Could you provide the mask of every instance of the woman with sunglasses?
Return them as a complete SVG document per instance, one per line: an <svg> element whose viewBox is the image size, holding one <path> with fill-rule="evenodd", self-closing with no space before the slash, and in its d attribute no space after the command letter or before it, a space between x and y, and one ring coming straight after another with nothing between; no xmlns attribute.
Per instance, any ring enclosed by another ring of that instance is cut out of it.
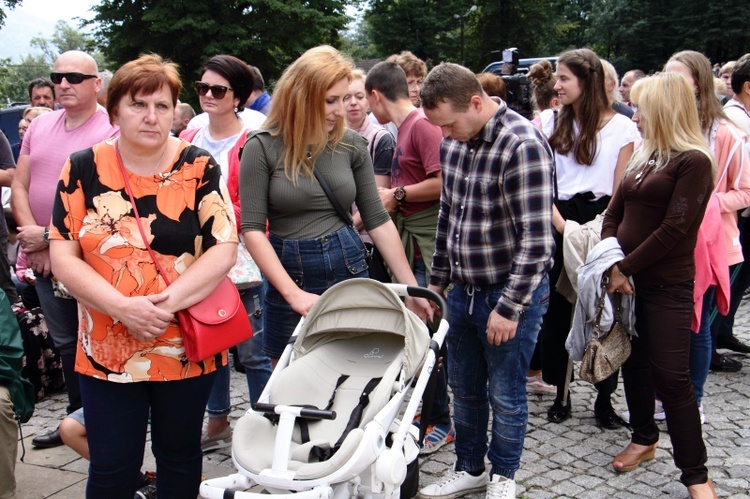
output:
<svg viewBox="0 0 750 499"><path fill-rule="evenodd" d="M250 129L241 119L239 114L244 107L253 89L254 77L248 65L236 57L229 55L217 55L209 59L203 66L200 80L195 82L195 88L199 96L201 107L208 117L208 126L182 131L180 137L208 151L219 163L223 177L226 181L234 209L236 220L240 221L239 179L239 155ZM263 296L261 282L248 283L235 283L241 288L240 293L254 330L254 337L236 346L239 358L245 369L251 402L256 401L271 374L272 367L269 359L262 351L262 341L263 327L262 322ZM214 451L231 445L232 431L228 419L231 410L230 395L230 371L228 365L220 368L207 405L208 423L202 435L202 448L204 452ZM236 265L254 265L239 258Z"/></svg>
<svg viewBox="0 0 750 499"><path fill-rule="evenodd" d="M227 364L226 351L196 363L186 360L182 332L174 314L207 297L235 263L238 239L230 200L217 163L206 151L169 135L181 84L177 67L156 55L145 55L120 67L108 87L107 110L112 123L120 126L120 136L71 155L61 173L56 192L49 238L53 271L79 302L79 335L76 362L85 413L91 462L86 495L90 498L133 498L141 466L149 420L151 424L151 443L158 467L158 497L197 497L202 471L201 432L204 411L218 368Z"/></svg>
<svg viewBox="0 0 750 499"><path fill-rule="evenodd" d="M615 112L610 108L606 93L603 64L595 53L585 48L563 53L558 59L555 88L562 107L556 120L554 113L542 116L542 128L554 150L556 166L557 193L553 213L553 221L557 248L549 282L557 282L563 266L563 237L567 219L582 224L592 220L605 210L633 151L633 145L638 136L637 128L628 118ZM543 321L540 337L542 344L542 375L545 382L557 387L556 399L547 412L548 421L559 423L570 417L571 406L566 377L569 357L564 345L570 330L572 305L562 294L555 291L551 293L549 307ZM594 409L596 424L607 429L616 429L624 424L612 407L611 396L616 389L618 372L596 385L597 393Z"/></svg>
<svg viewBox="0 0 750 499"><path fill-rule="evenodd" d="M352 76L353 65L331 46L320 46L307 51L284 71L275 89L273 105L263 130L251 133L245 146L241 162L240 188L243 240L268 281L264 318L264 351L273 359L279 358L301 316L306 316L320 295L333 284L351 278L368 276L365 250L358 234L337 212L315 176L316 171L322 176L342 206L351 206L355 201L366 229L398 281L410 285L417 285L405 256L396 228L380 202L366 140L355 132L346 128L343 117L346 113L344 102ZM431 312L428 302L421 299L407 299L407 306L424 317ZM266 220L271 235L266 238Z"/></svg>

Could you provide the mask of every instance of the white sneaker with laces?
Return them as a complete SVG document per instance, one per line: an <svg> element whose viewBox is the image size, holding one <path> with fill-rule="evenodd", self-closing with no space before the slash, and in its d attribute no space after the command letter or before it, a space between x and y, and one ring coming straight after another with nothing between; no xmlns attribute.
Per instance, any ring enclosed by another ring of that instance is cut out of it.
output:
<svg viewBox="0 0 750 499"><path fill-rule="evenodd" d="M498 475L492 475L487 485L486 499L516 499L516 484L514 480Z"/></svg>
<svg viewBox="0 0 750 499"><path fill-rule="evenodd" d="M488 486L488 476L486 471L480 475L475 477L465 471L457 472L452 470L437 482L422 488L419 492L418 496L424 499L453 499L471 493L484 491Z"/></svg>

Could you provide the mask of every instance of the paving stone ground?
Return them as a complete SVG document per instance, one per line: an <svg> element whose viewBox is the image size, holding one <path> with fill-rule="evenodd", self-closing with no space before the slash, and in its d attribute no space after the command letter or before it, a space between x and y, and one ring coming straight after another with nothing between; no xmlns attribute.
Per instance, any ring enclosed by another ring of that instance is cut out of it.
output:
<svg viewBox="0 0 750 499"><path fill-rule="evenodd" d="M552 403L553 395L529 395L529 422L521 468L517 473L518 497L533 499L561 498L614 499L657 497L686 498L688 493L678 480L679 473L672 460L672 450L665 423L659 423L663 431L656 458L630 473L616 474L611 467L612 458L628 443L629 434L626 428L614 431L597 428L594 423L593 408L595 391L591 385L576 380L571 386L573 413L571 418L559 425L546 421L546 410ZM703 428L707 448L709 472L721 498L750 498L750 357L736 356L745 366L739 373L711 373L706 384L704 406L707 420ZM66 394L56 394L38 403L34 417L22 427L26 452L24 462L17 462L18 499L47 498L63 499L84 498L88 462L66 447L40 450L31 448L31 438L55 428L64 413ZM437 481L454 463L453 443L420 461L420 486ZM229 449L204 456L204 474L210 478L230 474L234 470ZM233 371L231 386L233 410L230 419L238 419L248 408L245 376ZM744 302L736 316L735 335L750 344L750 304ZM619 412L626 409L621 385L614 396L615 409ZM155 469L154 458L147 444L143 469ZM475 494L467 497L475 499L482 495Z"/></svg>

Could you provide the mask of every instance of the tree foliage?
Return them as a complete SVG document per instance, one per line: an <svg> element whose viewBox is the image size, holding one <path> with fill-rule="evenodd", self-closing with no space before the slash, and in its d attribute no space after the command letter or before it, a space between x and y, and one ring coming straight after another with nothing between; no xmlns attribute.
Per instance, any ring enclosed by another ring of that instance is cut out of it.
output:
<svg viewBox="0 0 750 499"><path fill-rule="evenodd" d="M650 72L661 68L671 54L679 50L691 49L703 52L715 63L734 59L750 51L750 16L745 15L746 0L587 0L448 0L441 2L430 0L371 0L367 6L362 31L348 37L361 43L364 36L380 58L404 50L411 50L424 59L458 61L460 52L459 25L452 15L464 13L474 3L478 10L465 18L466 65L476 71L498 58L502 50L509 47L517 47L521 57L551 56L571 48L590 47L603 57L607 58L623 73L634 66Z"/></svg>
<svg viewBox="0 0 750 499"><path fill-rule="evenodd" d="M369 32L370 41L374 46L378 54L382 57L405 50L409 50L428 63L435 64L445 60L460 61L460 23L453 15L464 15L472 5L464 0L371 0L364 16L364 23ZM466 17L467 24L471 17Z"/></svg>
<svg viewBox="0 0 750 499"><path fill-rule="evenodd" d="M4 24L6 16L5 9L13 9L21 4L23 0L2 0L0 3L0 26L1 28Z"/></svg>
<svg viewBox="0 0 750 499"><path fill-rule="evenodd" d="M339 31L343 30L347 20L344 10L349 0L225 0L214 2L201 2L182 0L103 0L94 8L95 16L91 23L95 25L95 35L107 57L118 65L134 59L143 53L157 53L179 64L184 83L197 79L200 66L208 57L219 54L231 54L259 68L267 81L276 79L285 67L308 48L322 44L340 45ZM191 85L186 85L188 100L193 100Z"/></svg>
<svg viewBox="0 0 750 499"><path fill-rule="evenodd" d="M53 35L49 39L41 37L33 37L29 45L41 51L41 55L28 54L15 64L10 58L0 60L0 95L4 104L11 102L24 102L28 100L26 87L29 81L42 76L48 78L55 60L60 53L70 50L81 50L92 54L99 64L100 69L106 64L100 52L94 50L94 41L92 37L72 27L66 21L57 21Z"/></svg>

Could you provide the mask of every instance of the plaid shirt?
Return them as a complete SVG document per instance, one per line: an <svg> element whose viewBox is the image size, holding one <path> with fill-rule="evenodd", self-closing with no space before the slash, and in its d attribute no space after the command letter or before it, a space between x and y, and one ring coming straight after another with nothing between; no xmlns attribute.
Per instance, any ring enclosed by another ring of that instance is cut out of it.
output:
<svg viewBox="0 0 750 499"><path fill-rule="evenodd" d="M497 288L503 292L494 310L505 318L517 321L531 300L532 294L551 267L555 248L552 231L553 174L554 164L552 151L540 132L527 120L500 102L500 107L475 138L466 143L445 137L441 146L442 190L435 253L430 282L444 288L452 281L484 289Z"/></svg>

